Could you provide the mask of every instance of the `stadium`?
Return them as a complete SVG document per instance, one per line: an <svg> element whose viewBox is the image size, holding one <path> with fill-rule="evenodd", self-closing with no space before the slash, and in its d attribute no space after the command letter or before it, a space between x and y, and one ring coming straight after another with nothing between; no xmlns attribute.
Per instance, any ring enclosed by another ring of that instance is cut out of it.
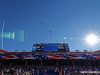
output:
<svg viewBox="0 0 100 75"><path fill-rule="evenodd" d="M80 52L77 50L74 52L70 52L70 50L68 44L64 43L35 43L37 44L33 44L32 51L33 52L8 52L4 50L0 50L0 75L99 75L100 73L100 50L93 52L87 52L85 49L84 52Z"/></svg>
<svg viewBox="0 0 100 75"><path fill-rule="evenodd" d="M0 0L0 75L100 75L100 0Z"/></svg>

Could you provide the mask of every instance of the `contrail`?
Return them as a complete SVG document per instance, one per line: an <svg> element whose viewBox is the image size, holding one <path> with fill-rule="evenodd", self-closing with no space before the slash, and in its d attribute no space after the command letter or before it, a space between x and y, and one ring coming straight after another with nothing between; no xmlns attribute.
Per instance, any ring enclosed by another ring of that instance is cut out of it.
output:
<svg viewBox="0 0 100 75"><path fill-rule="evenodd" d="M3 43L4 45L3 39L3 35L5 23L5 19L4 18L2 29L2 50L3 48Z"/></svg>

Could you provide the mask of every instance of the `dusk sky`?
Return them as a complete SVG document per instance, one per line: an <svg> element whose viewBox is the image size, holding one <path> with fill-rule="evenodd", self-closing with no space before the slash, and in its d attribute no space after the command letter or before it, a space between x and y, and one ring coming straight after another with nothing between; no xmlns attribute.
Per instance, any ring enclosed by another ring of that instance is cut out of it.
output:
<svg viewBox="0 0 100 75"><path fill-rule="evenodd" d="M89 50L91 49L96 50L100 49L100 43L93 47L88 46L83 40L87 34L92 33L99 35L97 36L100 36L100 0L0 0L0 27L1 31L0 34L2 33L2 29L4 18L5 20L4 33L7 34L7 32L12 33L12 35L14 31L15 35L15 38L13 39L5 37L4 40L4 49L8 51L17 50L21 51L24 50L31 51L32 49L32 44L37 43L45 42L48 43L56 43L54 42L68 43L71 51L77 50L78 48L81 52L82 51L85 49ZM21 36L20 34L23 30L24 32L24 38L22 42L21 40ZM2 48L1 41L0 42L0 48ZM50 39L51 37L51 41Z"/></svg>

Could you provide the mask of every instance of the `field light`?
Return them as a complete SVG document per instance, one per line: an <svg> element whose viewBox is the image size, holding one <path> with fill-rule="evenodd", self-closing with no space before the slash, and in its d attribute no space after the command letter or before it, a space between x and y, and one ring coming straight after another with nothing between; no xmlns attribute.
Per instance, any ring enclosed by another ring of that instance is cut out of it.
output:
<svg viewBox="0 0 100 75"><path fill-rule="evenodd" d="M92 46L98 43L99 39L97 35L93 34L90 34L86 36L85 40L87 43L88 44L91 46Z"/></svg>

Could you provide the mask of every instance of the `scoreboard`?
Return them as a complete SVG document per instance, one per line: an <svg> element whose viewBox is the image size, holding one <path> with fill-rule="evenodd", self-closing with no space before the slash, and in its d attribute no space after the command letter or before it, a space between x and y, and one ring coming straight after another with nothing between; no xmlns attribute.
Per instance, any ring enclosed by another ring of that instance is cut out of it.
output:
<svg viewBox="0 0 100 75"><path fill-rule="evenodd" d="M69 51L69 49L68 44L64 43L35 43L37 44L33 44L32 52L33 51Z"/></svg>

